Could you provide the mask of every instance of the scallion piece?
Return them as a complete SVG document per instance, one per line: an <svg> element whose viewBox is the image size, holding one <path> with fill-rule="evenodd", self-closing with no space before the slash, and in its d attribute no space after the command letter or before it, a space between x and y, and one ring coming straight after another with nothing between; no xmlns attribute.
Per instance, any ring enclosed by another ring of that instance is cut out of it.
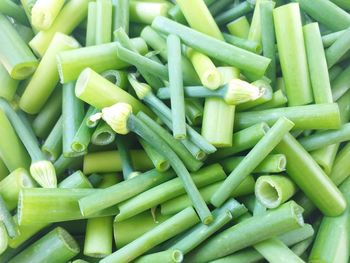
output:
<svg viewBox="0 0 350 263"><path fill-rule="evenodd" d="M1 255L7 250L8 246L8 239L9 239L7 231L5 226L3 222L1 220L0 225L0 255Z"/></svg>
<svg viewBox="0 0 350 263"><path fill-rule="evenodd" d="M23 9L15 3L10 0L5 0L0 2L0 12L5 15L13 17L16 20L22 24L26 25L28 24L28 20L25 13Z"/></svg>
<svg viewBox="0 0 350 263"><path fill-rule="evenodd" d="M7 17L1 14L0 17L0 52L1 62L6 69L10 76L14 79L20 80L28 78L36 69L38 65L37 59L32 52L26 43L22 39Z"/></svg>
<svg viewBox="0 0 350 263"><path fill-rule="evenodd" d="M233 217L237 218L245 213L246 213L247 209L241 204L234 199L230 199L221 207L214 210L213 213L215 220L208 226L201 223L198 224L180 236L179 240L176 241L175 244L171 245L170 249L178 249L186 254L195 248L209 238L218 231L231 221Z"/></svg>
<svg viewBox="0 0 350 263"><path fill-rule="evenodd" d="M225 41L233 45L246 50L254 53L259 54L262 52L262 47L260 43L250 40L241 38L225 33L223 35L225 39Z"/></svg>
<svg viewBox="0 0 350 263"><path fill-rule="evenodd" d="M211 198L211 203L217 207L227 200L230 195L239 185L243 181L245 177L249 175L274 148L291 129L294 125L294 123L285 118L280 118L267 132L264 137L260 140L237 167L237 168L233 170L223 184Z"/></svg>
<svg viewBox="0 0 350 263"><path fill-rule="evenodd" d="M152 93L151 87L146 84L138 82L133 75L129 75L128 79L135 91L138 97L149 105L161 119L165 117L168 121L170 125L166 124L172 130L171 114L171 110L160 100ZM206 153L212 153L216 151L216 148L212 145L197 132L190 126L186 124L186 132L190 140Z"/></svg>
<svg viewBox="0 0 350 263"><path fill-rule="evenodd" d="M97 45L111 42L112 34L112 0L97 0L96 3L96 27L95 44Z"/></svg>
<svg viewBox="0 0 350 263"><path fill-rule="evenodd" d="M183 43L202 53L226 63L237 68L260 76L264 74L270 62L270 59L263 57L239 48L233 46L229 44L182 25L164 17L157 17L152 24L153 27L163 33L168 34L175 34L180 37Z"/></svg>
<svg viewBox="0 0 350 263"><path fill-rule="evenodd" d="M78 170L61 181L58 185L59 188L93 188L92 185L86 176L79 170Z"/></svg>
<svg viewBox="0 0 350 263"><path fill-rule="evenodd" d="M333 103L332 104L312 105L299 106L278 108L259 111L244 112L236 114L235 127L238 129L246 128L260 122L265 122L270 125L276 122L279 117L285 117L291 120L295 124L294 129L336 129L340 128L340 124L339 109L337 104Z"/></svg>
<svg viewBox="0 0 350 263"><path fill-rule="evenodd" d="M109 125L104 122L101 121L97 126L93 133L92 132L91 140L92 144L97 145L107 145L112 143L115 139L115 132L111 129Z"/></svg>
<svg viewBox="0 0 350 263"><path fill-rule="evenodd" d="M56 262L66 262L78 255L79 251L79 246L76 242L74 238L65 230L63 228L57 227L41 238L32 244L24 250L11 259L9 262L14 263L37 262L53 261Z"/></svg>
<svg viewBox="0 0 350 263"><path fill-rule="evenodd" d="M282 154L272 154L268 156L254 169L253 173L279 173L285 171L286 167L287 160L285 156ZM223 167L225 171L225 172L229 173L235 169L244 158L243 156L234 156L236 157L231 157L227 159L220 161L220 163Z"/></svg>
<svg viewBox="0 0 350 263"><path fill-rule="evenodd" d="M120 156L118 151L103 151L90 153L84 156L83 170L85 174L98 173L103 173L118 172L122 171L122 166ZM151 169L153 165L151 161L143 150L131 150L131 156L135 169L143 171Z"/></svg>
<svg viewBox="0 0 350 263"><path fill-rule="evenodd" d="M324 25L328 28L335 31L340 30L347 29L350 25L350 15L344 10L343 10L335 4L330 1L326 0L316 0L311 2L307 0L296 0L300 5L301 9L313 18L318 22ZM335 20L334 18L338 18Z"/></svg>
<svg viewBox="0 0 350 263"><path fill-rule="evenodd" d="M242 39L247 39L248 37L250 26L248 19L247 20L246 16L242 16L238 18L227 24L227 28L231 35L236 36Z"/></svg>
<svg viewBox="0 0 350 263"><path fill-rule="evenodd" d="M0 63L0 83L2 83L0 87L0 97L2 97L6 99L8 101L12 101L15 95L19 82L19 81L12 78L11 77L4 66Z"/></svg>
<svg viewBox="0 0 350 263"><path fill-rule="evenodd" d="M161 205L161 213L164 215L171 215L181 211L187 207L191 206L191 201L186 194L185 194L164 202ZM232 194L231 197L238 197L243 196L254 193L254 188L255 182L253 176L248 176L237 188ZM202 196L206 203L210 203L210 199L213 194L217 191L223 182L224 181L220 181L201 188L199 190Z"/></svg>
<svg viewBox="0 0 350 263"><path fill-rule="evenodd" d="M76 96L80 99L99 109L110 106L118 102L125 102L130 104L133 108L134 112L141 110L152 115L152 113L140 102L125 91L108 81L91 69L87 68L80 75L76 84L75 91ZM99 98L100 99L96 100L96 94L99 93Z"/></svg>
<svg viewBox="0 0 350 263"><path fill-rule="evenodd" d="M74 88L75 83L71 82L63 86L62 113L62 127L63 131L62 135L63 155L65 157L73 157L77 156L77 153L73 151L72 147L73 140L76 133L83 119L84 113L84 107L83 102L76 97L74 93Z"/></svg>
<svg viewBox="0 0 350 263"><path fill-rule="evenodd" d="M245 1L237 5L233 6L229 9L215 17L215 20L220 27L222 25L247 14L254 10L255 2L253 1L247 0L249 1Z"/></svg>
<svg viewBox="0 0 350 263"><path fill-rule="evenodd" d="M2 197L5 203L8 210L11 211L15 208L17 207L18 199L18 195L21 189L24 188L32 188L36 186L36 184L26 170L22 168L18 168L12 172L5 177L5 178L0 181L0 194Z"/></svg>
<svg viewBox="0 0 350 263"><path fill-rule="evenodd" d="M333 98L334 101L338 101L350 88L350 84L349 86L350 80L350 66L348 66L333 80L331 84L332 88L332 92Z"/></svg>
<svg viewBox="0 0 350 263"><path fill-rule="evenodd" d="M49 161L54 162L59 158L62 153L62 135L63 131L62 124L62 117L60 117L56 124L48 136L41 148L44 154L47 158Z"/></svg>
<svg viewBox="0 0 350 263"><path fill-rule="evenodd" d="M310 151L318 149L337 143L350 140L350 123L346 123L337 130L325 131L313 134L309 136L302 138L299 140L300 144L304 147L305 150Z"/></svg>
<svg viewBox="0 0 350 263"><path fill-rule="evenodd" d="M338 216L345 210L346 204L343 196L328 176L323 171L315 161L297 141L292 135L288 134L284 138L281 143L276 146L276 151L285 155L288 161L287 162L286 172L298 186L325 215L330 216ZM322 195L318 194L322 191Z"/></svg>
<svg viewBox="0 0 350 263"><path fill-rule="evenodd" d="M102 74L101 75L112 83L121 88L125 90L127 89L128 82L127 77L127 72L119 70L109 70L102 72Z"/></svg>
<svg viewBox="0 0 350 263"><path fill-rule="evenodd" d="M209 224L213 219L209 209L203 200L187 169L181 160L167 143L151 129L141 120L136 116L132 114L132 108L129 104L123 103L118 103L102 110L102 118L111 126L113 130L119 134L126 134L132 131L154 146L157 151L165 156L176 173L181 179L187 192L189 195L201 219L205 224ZM142 111L137 114L142 116Z"/></svg>
<svg viewBox="0 0 350 263"><path fill-rule="evenodd" d="M42 139L46 138L52 130L57 121L61 115L62 107L62 89L60 85L55 88L55 89L46 103L42 108L40 112L34 119L32 122L33 129L36 136Z"/></svg>
<svg viewBox="0 0 350 263"><path fill-rule="evenodd" d="M128 0L115 0L113 4L113 32L121 27L128 35L129 31L129 21L130 15L129 17L130 1ZM116 41L116 39L114 36L114 40Z"/></svg>
<svg viewBox="0 0 350 263"><path fill-rule="evenodd" d="M117 43L109 43L100 45L85 47L69 51L61 52L57 55L57 65L59 72L61 83L67 83L76 80L80 74L85 68L89 67L95 71L101 73L107 70L112 69L119 69L126 68L129 64L118 58L117 54ZM142 54L147 53L147 46L142 39L137 38L131 40L138 51Z"/></svg>
<svg viewBox="0 0 350 263"><path fill-rule="evenodd" d="M257 179L255 187L255 194L257 199L266 207L270 209L276 208L285 202L289 199L294 195L296 191L296 187L294 183L286 176L273 175L269 176L268 175L264 176L261 176Z"/></svg>
<svg viewBox="0 0 350 263"><path fill-rule="evenodd" d="M168 161L160 154L148 143L142 139L139 139L139 141L145 151L152 162L154 166L159 172L163 172L167 171L170 167L170 165Z"/></svg>
<svg viewBox="0 0 350 263"><path fill-rule="evenodd" d="M27 86L20 100L20 105L21 109L31 114L35 114L39 112L46 102L56 86L59 80L59 76L57 71L56 56L60 51L75 49L79 47L79 43L73 38L63 34L57 33L54 37L48 48L39 65L33 76Z"/></svg>
<svg viewBox="0 0 350 263"><path fill-rule="evenodd" d="M346 29L344 33L342 33L340 37L325 51L327 60L328 68L330 68L340 61L339 60L347 53L347 52L350 48L349 49L350 41L350 29Z"/></svg>
<svg viewBox="0 0 350 263"><path fill-rule="evenodd" d="M66 3L48 30L38 32L35 37L31 40L29 44L35 53L41 56L43 56L46 51L56 32L60 32L67 35L71 34L74 29L86 18L88 10L89 0L73 0Z"/></svg>
<svg viewBox="0 0 350 263"><path fill-rule="evenodd" d="M283 90L278 90L273 93L271 100L268 101L252 108L251 110L254 111L261 110L265 110L274 108L285 107L288 101L287 97L285 95L282 91Z"/></svg>
<svg viewBox="0 0 350 263"><path fill-rule="evenodd" d="M173 130L173 136L177 139L181 140L186 138L186 126L185 107L185 103L183 87L182 69L181 62L181 43L179 38L175 35L169 35L167 38L168 62L169 78L169 82L171 107Z"/></svg>
<svg viewBox="0 0 350 263"><path fill-rule="evenodd" d="M9 171L13 171L19 167L29 168L30 164L30 158L26 150L21 141L17 136L16 132L10 121L3 110L0 110L0 134L1 132L0 141L0 155L2 160L8 169Z"/></svg>
<svg viewBox="0 0 350 263"><path fill-rule="evenodd" d="M139 195L127 200L119 205L119 214L116 216L115 221L119 222L136 215L158 205L175 197L182 195L186 192L180 178L176 178L169 181L163 183L146 191ZM226 176L222 169L220 165L211 165L200 170L196 172L192 173L192 179L198 188L223 180Z"/></svg>
<svg viewBox="0 0 350 263"><path fill-rule="evenodd" d="M167 250L142 256L138 258L133 262L138 263L158 262L179 263L183 261L184 256L182 251L174 249L170 249L168 250Z"/></svg>
<svg viewBox="0 0 350 263"><path fill-rule="evenodd" d="M220 73L217 69L214 64L209 57L197 51L190 48L186 51L187 56L192 63L200 79L203 86L209 89L214 90L218 88L222 82Z"/></svg>
<svg viewBox="0 0 350 263"><path fill-rule="evenodd" d="M129 5L129 7L130 21L138 23L147 24L151 24L154 19L158 16L166 16L168 11L171 6L168 2L163 2L151 1L145 2L147 1L140 1L130 0Z"/></svg>
<svg viewBox="0 0 350 263"><path fill-rule="evenodd" d="M188 171L197 171L203 164L199 159L194 157L188 149L186 149L188 145L180 142L171 136L172 135L168 132L160 125L148 117L143 115L139 118L148 125L148 127L158 134L163 140L167 142L167 143L179 157L183 162L185 166L190 170ZM182 142L186 141L182 140Z"/></svg>
<svg viewBox="0 0 350 263"><path fill-rule="evenodd" d="M232 145L231 147L227 147L220 149L215 153L209 156L209 161L211 162L215 161L219 161L225 158L233 155L240 152L253 148L258 141L265 135L269 128L266 123L262 122L263 123L258 123L233 134Z"/></svg>
<svg viewBox="0 0 350 263"><path fill-rule="evenodd" d="M168 58L168 53L167 49L166 40L155 30L151 27L150 26L146 26L141 32L141 36L152 49L159 52L159 54L166 62ZM186 56L182 54L181 57L181 62L183 78L185 83L194 84L198 83L200 82L196 73L190 61L188 60Z"/></svg>
<svg viewBox="0 0 350 263"><path fill-rule="evenodd" d="M257 41L255 42L261 43L261 29L262 25L260 17L261 17L260 12L260 2L261 4L262 0L256 0L252 18L249 32L248 36L248 40Z"/></svg>
<svg viewBox="0 0 350 263"><path fill-rule="evenodd" d="M79 202L80 209L84 215L89 215L106 208L110 207L145 191L162 183L174 177L174 174L170 172L160 173L154 169L125 181L105 189L104 189L95 195L90 195L82 198Z"/></svg>
<svg viewBox="0 0 350 263"><path fill-rule="evenodd" d="M101 263L116 262L126 263L136 258L157 245L186 230L195 224L199 221L198 217L193 209L194 208L187 208L159 225L142 236L102 260L101 259Z"/></svg>
<svg viewBox="0 0 350 263"><path fill-rule="evenodd" d="M33 6L31 12L31 19L32 25L36 28L40 30L46 30L50 28L57 16L60 12L65 2L64 0L37 0L35 4Z"/></svg>
<svg viewBox="0 0 350 263"><path fill-rule="evenodd" d="M7 116L15 130L18 136L21 140L28 152L31 158L32 162L30 168L30 172L33 178L43 187L51 188L57 186L57 181L55 169L52 163L46 160L45 156L41 151L38 144L37 140L33 137L31 133L26 126L22 121L17 114L5 100L0 98L0 106Z"/></svg>
<svg viewBox="0 0 350 263"><path fill-rule="evenodd" d="M286 93L288 100L288 105L293 106L309 104L313 101L312 91L308 71L308 67L301 22L299 4L295 3L291 3L274 9L273 13L279 57L286 88ZM285 32L290 32L289 34L285 34Z"/></svg>
<svg viewBox="0 0 350 263"><path fill-rule="evenodd" d="M61 188L50 189L40 188L24 188L20 193L19 197L18 221L20 225L29 225L33 222L39 224L43 224L66 221L83 219L115 215L118 214L118 209L116 206L105 209L88 216L81 213L78 201L82 198L97 193L102 193L103 189L81 189L77 188L73 189Z"/></svg>
<svg viewBox="0 0 350 263"><path fill-rule="evenodd" d="M86 31L85 46L92 46L96 44L96 23L97 18L96 7L96 2L90 2L88 5L87 24Z"/></svg>
<svg viewBox="0 0 350 263"><path fill-rule="evenodd" d="M141 236L147 232L153 229L158 225L166 220L170 218L170 216L161 215L157 210L153 215L150 210L145 212L140 214L136 216L126 220L119 222L114 222L114 237L117 249L123 247Z"/></svg>
<svg viewBox="0 0 350 263"><path fill-rule="evenodd" d="M323 218L315 240L309 257L309 262L318 262L322 261L327 262L347 262L349 255L349 248L347 245L349 238L348 232L349 230L349 207L343 214L337 217L325 217ZM350 189L350 179L346 179L340 187L341 192L343 193L348 204L350 201L349 191Z"/></svg>
<svg viewBox="0 0 350 263"><path fill-rule="evenodd" d="M189 124L194 126L199 125L202 123L204 109L202 104L200 100L194 99L185 99L185 108L186 118Z"/></svg>
<svg viewBox="0 0 350 263"><path fill-rule="evenodd" d="M188 254L188 259L192 262L205 262L219 258L230 254L246 247L267 239L276 235L279 235L292 230L300 228L304 225L302 214L302 208L293 201L286 203L277 209L269 211L261 215L249 218L229 228L209 239L202 244L197 248ZM230 239L230 243L226 241Z"/></svg>
<svg viewBox="0 0 350 263"><path fill-rule="evenodd" d="M20 233L17 225L14 221L10 212L8 209L6 204L1 195L0 196L0 222L3 222L7 231L8 235L10 238L14 238L18 236Z"/></svg>

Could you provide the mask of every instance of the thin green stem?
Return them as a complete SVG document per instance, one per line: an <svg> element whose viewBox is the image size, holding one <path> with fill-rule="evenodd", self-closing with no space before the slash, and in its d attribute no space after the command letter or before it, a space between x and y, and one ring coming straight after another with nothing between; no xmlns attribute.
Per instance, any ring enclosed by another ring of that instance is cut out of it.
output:
<svg viewBox="0 0 350 263"><path fill-rule="evenodd" d="M52 130L45 141L41 148L44 154L47 158L49 161L54 162L59 158L62 153L62 135L63 131L62 124L62 116L61 116Z"/></svg>

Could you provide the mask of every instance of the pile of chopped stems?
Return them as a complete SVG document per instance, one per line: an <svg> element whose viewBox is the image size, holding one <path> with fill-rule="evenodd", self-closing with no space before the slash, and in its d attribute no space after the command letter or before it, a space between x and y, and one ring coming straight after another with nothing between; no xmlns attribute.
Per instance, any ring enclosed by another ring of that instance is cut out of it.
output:
<svg viewBox="0 0 350 263"><path fill-rule="evenodd" d="M70 0L0 0L0 262L149 263L211 262L216 263L290 262L295 263L348 262L350 257L350 3L346 0Z"/></svg>

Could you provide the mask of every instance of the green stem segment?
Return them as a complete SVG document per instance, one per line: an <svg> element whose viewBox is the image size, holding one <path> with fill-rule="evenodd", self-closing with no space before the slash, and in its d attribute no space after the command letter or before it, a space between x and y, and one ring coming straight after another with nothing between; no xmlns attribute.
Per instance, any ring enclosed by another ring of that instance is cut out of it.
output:
<svg viewBox="0 0 350 263"><path fill-rule="evenodd" d="M173 128L173 136L177 139L186 139L186 125L185 108L185 104L183 86L182 70L181 61L181 43L179 38L175 35L169 35L167 39L168 61L169 79L169 83L171 98L171 108Z"/></svg>
<svg viewBox="0 0 350 263"><path fill-rule="evenodd" d="M1 38L0 52L1 62L8 72L10 76L14 79L20 80L28 78L36 69L38 65L38 61L30 49L27 45L22 39L7 17L1 14L0 17L0 40Z"/></svg>
<svg viewBox="0 0 350 263"><path fill-rule="evenodd" d="M244 179L247 176L253 171L274 148L292 128L294 126L293 122L292 122L285 118L280 118L272 127L272 128L268 130L266 134L255 146L248 154L244 160L239 164L235 170L233 170L224 183L215 194L211 197L211 203L217 207L221 205L230 195L235 189Z"/></svg>
<svg viewBox="0 0 350 263"><path fill-rule="evenodd" d="M189 28L164 17L157 17L152 24L153 27L163 33L168 34L175 34L179 36L183 42L185 44L209 56L224 62L239 69L261 76L264 74L270 62L270 59L260 56L242 49L238 48L209 36Z"/></svg>
<svg viewBox="0 0 350 263"><path fill-rule="evenodd" d="M328 216L339 216L345 209L346 203L341 193L310 155L306 151L297 141L292 135L288 134L276 148L276 151L285 155L288 161L286 170L288 174L297 185L324 214Z"/></svg>
<svg viewBox="0 0 350 263"><path fill-rule="evenodd" d="M263 214L249 218L227 229L211 238L194 250L188 255L188 260L191 262L208 262L208 260L213 260L230 254L234 252L272 237L299 228L304 224L302 216L302 208L293 201L290 201L277 209L269 211ZM230 239L230 243L226 241Z"/></svg>
<svg viewBox="0 0 350 263"><path fill-rule="evenodd" d="M195 224L199 221L198 217L193 209L194 208L187 208L159 225L142 236L115 252L111 255L101 260L101 263L109 263L116 262L125 263L129 262L134 259L161 243L182 232L189 228Z"/></svg>
<svg viewBox="0 0 350 263"><path fill-rule="evenodd" d="M14 263L37 262L53 261L56 262L66 262L78 255L79 251L79 246L71 235L65 230L62 228L58 227L53 230L32 244L24 250L10 260L9 262Z"/></svg>
<svg viewBox="0 0 350 263"><path fill-rule="evenodd" d="M308 72L308 67L301 22L299 5L296 3L293 3L276 8L273 12L277 43L282 71L286 87L286 91L288 99L288 105L293 106L309 104L313 101L312 91L310 83L310 78ZM289 34L285 34L285 32L289 32Z"/></svg>

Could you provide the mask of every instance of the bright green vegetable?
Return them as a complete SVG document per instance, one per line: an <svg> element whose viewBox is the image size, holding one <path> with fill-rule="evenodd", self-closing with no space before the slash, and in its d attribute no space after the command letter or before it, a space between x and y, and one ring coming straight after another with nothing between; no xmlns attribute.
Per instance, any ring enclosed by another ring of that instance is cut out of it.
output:
<svg viewBox="0 0 350 263"><path fill-rule="evenodd" d="M32 244L20 253L11 259L9 262L15 263L36 262L54 261L55 262L66 262L76 256L79 252L79 247L74 238L65 230L62 228L58 227L53 230Z"/></svg>
<svg viewBox="0 0 350 263"><path fill-rule="evenodd" d="M10 238L14 238L18 236L20 233L17 225L14 221L10 212L8 209L6 204L4 200L0 194L0 222L3 222L7 231L8 235Z"/></svg>
<svg viewBox="0 0 350 263"><path fill-rule="evenodd" d="M57 16L61 10L65 2L64 0L37 0L35 4L33 6L31 12L31 19L32 25L36 28L40 30L46 30L50 28Z"/></svg>
<svg viewBox="0 0 350 263"><path fill-rule="evenodd" d="M209 226L207 226L201 223L198 224L180 236L170 247L170 249L178 249L186 254L202 243L216 232L218 231L231 221L233 217L236 218L246 213L247 209L242 205L235 200L231 199L226 202L223 206L213 211L215 219Z"/></svg>
<svg viewBox="0 0 350 263"><path fill-rule="evenodd" d="M159 225L142 236L120 249L115 252L111 255L101 260L101 263L116 262L125 263L130 261L136 258L149 250L159 244L184 231L189 228L195 224L199 221L198 217L193 209L194 208L187 208Z"/></svg>
<svg viewBox="0 0 350 263"><path fill-rule="evenodd" d="M0 65L0 83L2 83L2 85L0 87L0 97L2 97L9 101L12 101L15 95L19 82L19 81L12 78L11 77L4 66L1 63Z"/></svg>
<svg viewBox="0 0 350 263"><path fill-rule="evenodd" d="M161 223L170 218L170 216L165 216L156 211L154 215L149 210L130 218L120 222L114 222L114 237L116 245L118 249L124 246L133 241L154 228Z"/></svg>
<svg viewBox="0 0 350 263"><path fill-rule="evenodd" d="M181 61L181 43L179 38L175 35L169 35L167 38L168 62L169 76L169 84L171 99L171 108L173 128L173 136L177 139L186 139L186 129L185 108L185 104L183 86L182 70Z"/></svg>
<svg viewBox="0 0 350 263"><path fill-rule="evenodd" d="M163 33L168 34L176 34L180 37L184 44L188 45L194 49L209 56L224 62L239 69L252 73L259 76L264 74L270 62L270 59L266 58L236 47L194 30L163 17L157 17L152 24L153 27Z"/></svg>
<svg viewBox="0 0 350 263"><path fill-rule="evenodd" d="M296 0L300 5L301 9L304 11L318 22L326 26L333 31L337 31L345 29L350 26L350 16L347 12L336 5L330 1L326 0L316 0L311 2L307 0Z"/></svg>
<svg viewBox="0 0 350 263"><path fill-rule="evenodd" d="M42 146L42 150L45 155L49 161L50 160L52 162L56 161L62 153L62 134L63 130L62 125L62 117L60 117L56 124L50 133Z"/></svg>
<svg viewBox="0 0 350 263"><path fill-rule="evenodd" d="M265 175L267 176L261 176L257 179L255 187L255 195L258 200L266 207L270 209L276 208L282 204L294 195L296 191L296 186L288 177L284 176L279 176L277 175L271 176Z"/></svg>
<svg viewBox="0 0 350 263"><path fill-rule="evenodd" d="M249 22L246 17L247 16L242 16L234 20L226 25L229 32L233 35L243 39L247 39L248 37L250 26Z"/></svg>
<svg viewBox="0 0 350 263"><path fill-rule="evenodd" d="M137 263L145 263L149 262L160 263L178 263L183 261L183 253L179 250L178 250L171 249L143 256L142 256L138 258L133 262Z"/></svg>
<svg viewBox="0 0 350 263"><path fill-rule="evenodd" d="M71 34L74 29L85 19L87 15L88 9L89 0L72 0L67 3L63 8L54 21L49 29L44 31L40 31L29 43L34 52L42 57L46 51L56 32L60 32L67 35Z"/></svg>
<svg viewBox="0 0 350 263"><path fill-rule="evenodd" d="M59 72L61 83L66 83L72 81L77 80L81 72L86 68L90 68L99 73L112 69L121 69L126 68L129 64L120 59L117 55L117 43L113 43L103 44L102 45L90 46L68 51L60 52L57 56L57 65ZM135 38L137 39L132 39L132 41L137 50L142 54L147 53L147 46L144 41L140 38Z"/></svg>
<svg viewBox="0 0 350 263"><path fill-rule="evenodd" d="M93 132L91 138L91 140L92 144L97 145L107 145L112 143L115 139L115 134L113 130L111 129L109 125L104 122L99 122L99 123L96 128Z"/></svg>
<svg viewBox="0 0 350 263"><path fill-rule="evenodd" d="M32 123L32 126L36 136L43 139L47 137L52 130L61 115L62 107L62 88L59 84L55 89L46 103L43 107L40 112L35 118Z"/></svg>
<svg viewBox="0 0 350 263"><path fill-rule="evenodd" d="M21 189L24 188L32 188L36 186L35 182L33 180L25 169L21 168L18 168L12 172L5 177L5 178L0 181L0 194L4 201L8 210L11 211L15 208L17 207L18 199L18 195Z"/></svg>
<svg viewBox="0 0 350 263"><path fill-rule="evenodd" d="M96 44L96 29L97 21L96 23L97 18L96 7L96 2L90 2L88 5L87 25L86 30L85 46L92 46Z"/></svg>
<svg viewBox="0 0 350 263"><path fill-rule="evenodd" d="M31 114L35 114L39 112L46 102L56 86L59 79L59 76L57 71L56 56L61 51L74 49L79 47L79 43L75 39L61 33L57 33L54 37L33 76L27 86L21 98L20 103L20 107L25 111Z"/></svg>
<svg viewBox="0 0 350 263"><path fill-rule="evenodd" d="M51 188L57 186L57 180L54 166L51 162L47 161L44 155L41 151L39 147L38 142L33 136L30 130L20 118L17 114L5 100L0 98L0 107L5 113L25 147L31 158L30 172L33 178L43 187Z"/></svg>
<svg viewBox="0 0 350 263"><path fill-rule="evenodd" d="M166 16L166 15L168 11L171 6L168 2L159 2L161 3L156 2L148 1L149 2L141 1L130 0L129 7L130 21L145 24L151 24L154 19L158 16Z"/></svg>
<svg viewBox="0 0 350 263"><path fill-rule="evenodd" d="M350 70L350 66L349 66L343 70L332 82L332 90L333 100L336 101L346 93L350 88L349 82L350 78L349 76Z"/></svg>
<svg viewBox="0 0 350 263"><path fill-rule="evenodd" d="M112 0L97 0L96 3L96 27L95 44L97 45L111 42L112 34Z"/></svg>
<svg viewBox="0 0 350 263"><path fill-rule="evenodd" d="M160 173L154 169L147 172L134 177L115 185L102 190L94 195L90 195L83 198L79 200L79 204L81 212L85 215L89 215L101 210L112 206L126 200L139 194L149 189L165 182L173 178L174 176L173 172Z"/></svg>
<svg viewBox="0 0 350 263"><path fill-rule="evenodd" d="M141 173L134 170L132 162L130 153L130 149L125 140L125 136L117 135L116 138L116 142L119 153L121 160L122 165L122 169L124 180L127 180L131 178L139 175Z"/></svg>
<svg viewBox="0 0 350 263"><path fill-rule="evenodd" d="M326 216L338 216L345 210L346 204L343 196L327 175L323 171L314 160L296 140L292 135L288 134L276 148L276 151L285 155L288 161L287 162L286 172L297 185ZM322 195L318 194L322 192Z"/></svg>
<svg viewBox="0 0 350 263"><path fill-rule="evenodd" d="M20 80L28 78L36 69L38 65L38 61L30 49L27 45L22 39L19 35L16 30L7 18L7 17L1 14L0 17L0 60L3 65L6 69L10 76L15 79Z"/></svg>
<svg viewBox="0 0 350 263"><path fill-rule="evenodd" d="M350 29L347 29L326 51L326 56L327 60L328 68L330 68L338 62L346 53L349 49L350 39Z"/></svg>
<svg viewBox="0 0 350 263"><path fill-rule="evenodd" d="M254 10L255 2L253 1L249 1L249 0L241 3L236 6L233 6L229 9L215 17L215 20L219 26L220 26L231 21L247 14Z"/></svg>
<svg viewBox="0 0 350 263"><path fill-rule="evenodd" d="M257 54L260 54L262 51L262 47L260 43L250 40L241 38L225 33L223 35L225 39L225 41L231 44L240 48L242 48L251 52L253 52Z"/></svg>
<svg viewBox="0 0 350 263"><path fill-rule="evenodd" d="M90 153L84 156L84 165L83 170L85 174L98 173L118 172L122 171L122 166L120 156L118 151L103 151ZM132 162L136 170L144 171L152 168L153 164L144 151L136 150L131 150L131 156Z"/></svg>
<svg viewBox="0 0 350 263"><path fill-rule="evenodd" d="M308 70L307 58L305 48L299 6L297 3L293 3L275 8L273 12L277 43L282 71L283 77L285 82L287 98L288 98L288 105L291 106L303 105L311 103L313 100L312 92ZM284 33L289 31L289 34Z"/></svg>
<svg viewBox="0 0 350 263"><path fill-rule="evenodd" d="M187 195L181 195L177 197L167 201L161 204L161 213L165 215L174 214L191 205L191 201ZM237 197L246 195L254 192L254 186L255 182L252 176L248 176L238 187L232 194L231 197ZM209 203L211 197L221 185L223 181L217 182L201 188L199 190L202 196L206 203Z"/></svg>
<svg viewBox="0 0 350 263"><path fill-rule="evenodd" d="M1 220L0 225L0 254L2 254L7 250L8 246L8 238L9 240L6 228L3 222Z"/></svg>
<svg viewBox="0 0 350 263"><path fill-rule="evenodd" d="M295 124L294 129L298 130L301 129L336 129L340 128L340 122L339 109L337 105L333 103L331 104L313 105L299 106L278 108L258 111L246 112L236 114L235 127L238 129L246 128L260 122L265 122L270 125L276 122L279 117L285 117L291 120Z"/></svg>
<svg viewBox="0 0 350 263"><path fill-rule="evenodd" d="M12 17L19 22L23 24L28 24L28 20L25 13L23 9L15 3L10 0L5 0L0 2L0 12L5 15L11 16Z"/></svg>
<svg viewBox="0 0 350 263"><path fill-rule="evenodd" d="M302 227L304 223L302 216L302 208L292 201L290 201L277 209L269 211L263 214L249 218L227 229L203 243L189 254L187 259L191 262L205 262L228 255L234 252L274 236ZM226 241L230 239L230 243Z"/></svg>
<svg viewBox="0 0 350 263"><path fill-rule="evenodd" d="M271 100L268 101L252 108L251 110L254 111L270 109L275 108L283 107L287 105L288 100L284 93L283 94L282 90L277 90L277 91L273 93Z"/></svg>
<svg viewBox="0 0 350 263"><path fill-rule="evenodd" d="M113 31L118 30L116 29L122 28L128 35L129 31L129 10L130 6L129 4L130 0L115 0L113 4ZM116 40L116 38L113 39Z"/></svg>
<svg viewBox="0 0 350 263"><path fill-rule="evenodd" d="M247 176L253 171L274 148L282 139L287 132L292 129L294 123L285 118L280 118L267 132L264 137L260 140L237 167L237 168L233 170L223 184L211 198L211 203L217 207L221 205Z"/></svg>
<svg viewBox="0 0 350 263"><path fill-rule="evenodd" d="M348 248L349 240L349 208L340 216L336 217L324 217L322 221L309 257L309 262L318 262L322 261L327 262L346 262L349 257L349 246ZM349 204L350 198L349 192L350 186L350 181L348 178L340 187L341 191L344 195L348 204Z"/></svg>
<svg viewBox="0 0 350 263"><path fill-rule="evenodd" d="M146 210L156 206L166 201L183 194L186 192L180 178L176 178L152 188L120 204L119 207L120 212L115 219L117 221L122 221L126 219L136 215ZM192 174L192 179L198 188L223 180L226 177L220 165L211 165L200 170Z"/></svg>
<svg viewBox="0 0 350 263"><path fill-rule="evenodd" d="M170 165L168 161L160 154L148 143L143 140L144 139L139 139L139 141L146 153L151 160L154 166L159 172L163 172L167 171L170 167Z"/></svg>

